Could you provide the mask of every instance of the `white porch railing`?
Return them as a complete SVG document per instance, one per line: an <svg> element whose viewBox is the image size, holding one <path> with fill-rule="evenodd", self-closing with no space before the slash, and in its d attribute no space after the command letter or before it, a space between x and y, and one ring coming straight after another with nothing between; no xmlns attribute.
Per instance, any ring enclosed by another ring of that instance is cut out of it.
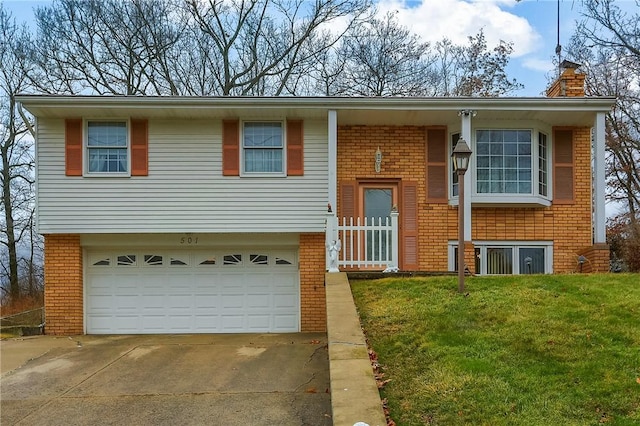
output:
<svg viewBox="0 0 640 426"><path fill-rule="evenodd" d="M398 267L398 247L399 243L398 232L398 212L393 210L388 218L372 218L368 219L354 218L344 218L339 222L337 217L330 211L327 215L326 241L327 253L327 271L332 272L337 272L342 268L383 269L393 269Z"/></svg>

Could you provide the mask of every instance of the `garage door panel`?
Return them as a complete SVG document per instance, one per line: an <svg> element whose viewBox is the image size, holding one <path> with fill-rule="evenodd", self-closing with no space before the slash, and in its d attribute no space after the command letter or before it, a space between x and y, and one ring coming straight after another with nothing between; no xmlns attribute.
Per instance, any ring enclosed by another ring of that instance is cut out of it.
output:
<svg viewBox="0 0 640 426"><path fill-rule="evenodd" d="M200 333L269 332L294 332L299 330L299 282L295 251L282 252L277 256L266 251L227 251L187 250L177 252L122 250L88 252L86 302L86 326L89 333Z"/></svg>
<svg viewBox="0 0 640 426"><path fill-rule="evenodd" d="M273 329L276 331L285 332L294 326L297 326L298 318L296 315L287 314L283 314L279 315L277 313L274 317L274 322Z"/></svg>
<svg viewBox="0 0 640 426"><path fill-rule="evenodd" d="M196 311L206 310L207 311L212 310L216 310L220 308L220 296L217 294L195 294L195 307Z"/></svg>
<svg viewBox="0 0 640 426"><path fill-rule="evenodd" d="M297 296L288 294L277 294L273 296L273 301L274 308L279 309L292 309L296 307L298 302Z"/></svg>
<svg viewBox="0 0 640 426"><path fill-rule="evenodd" d="M248 294L246 299L248 308L259 308L268 309L271 305L272 300L271 294L265 293L263 294Z"/></svg>

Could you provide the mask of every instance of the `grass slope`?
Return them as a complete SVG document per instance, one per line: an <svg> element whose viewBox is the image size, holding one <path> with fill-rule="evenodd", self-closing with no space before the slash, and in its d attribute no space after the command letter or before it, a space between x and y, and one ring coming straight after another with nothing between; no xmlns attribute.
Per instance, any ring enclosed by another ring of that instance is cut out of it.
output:
<svg viewBox="0 0 640 426"><path fill-rule="evenodd" d="M369 343L377 353L389 382L382 391L382 396L388 399L391 417L399 425L595 425L599 424L640 425L640 275L603 275L555 275L492 277L474 277L467 280L468 297L457 294L457 278L450 277L376 280L352 282L352 290Z"/></svg>

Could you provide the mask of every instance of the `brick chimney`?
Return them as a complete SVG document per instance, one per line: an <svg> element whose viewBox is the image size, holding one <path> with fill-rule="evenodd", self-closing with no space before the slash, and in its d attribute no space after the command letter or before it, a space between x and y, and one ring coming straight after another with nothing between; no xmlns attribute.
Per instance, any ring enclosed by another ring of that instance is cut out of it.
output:
<svg viewBox="0 0 640 426"><path fill-rule="evenodd" d="M583 74L576 73L576 69L581 65L576 63L565 60L559 65L562 72L560 76L547 90L547 97L584 97L585 95L584 85L585 75Z"/></svg>

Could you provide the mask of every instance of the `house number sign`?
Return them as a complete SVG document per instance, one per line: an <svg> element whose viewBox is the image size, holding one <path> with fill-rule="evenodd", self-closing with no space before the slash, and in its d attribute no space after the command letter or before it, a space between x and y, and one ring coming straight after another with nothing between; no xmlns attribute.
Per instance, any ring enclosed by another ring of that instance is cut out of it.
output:
<svg viewBox="0 0 640 426"><path fill-rule="evenodd" d="M188 235L190 236L184 236L180 238L180 245L197 245L198 243L198 237L196 236L192 236Z"/></svg>

